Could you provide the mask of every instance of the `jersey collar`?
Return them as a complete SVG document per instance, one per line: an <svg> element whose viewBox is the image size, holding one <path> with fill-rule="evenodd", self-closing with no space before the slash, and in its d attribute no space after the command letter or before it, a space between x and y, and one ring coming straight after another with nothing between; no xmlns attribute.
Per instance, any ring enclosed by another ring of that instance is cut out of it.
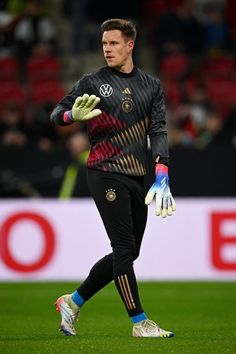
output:
<svg viewBox="0 0 236 354"><path fill-rule="evenodd" d="M116 69L112 68L111 68L108 66L107 65L108 70L112 72L114 74L120 77L127 78L132 77L136 74L137 70L138 69L134 66L133 70L129 73L124 73Z"/></svg>

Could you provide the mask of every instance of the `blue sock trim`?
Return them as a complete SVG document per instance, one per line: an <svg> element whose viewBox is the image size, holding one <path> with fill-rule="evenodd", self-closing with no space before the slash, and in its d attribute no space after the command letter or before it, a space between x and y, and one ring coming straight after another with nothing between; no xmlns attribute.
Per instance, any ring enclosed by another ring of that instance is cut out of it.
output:
<svg viewBox="0 0 236 354"><path fill-rule="evenodd" d="M72 295L72 299L75 303L76 304L80 307L82 307L82 305L83 305L85 301L80 295L78 292L79 291L75 291Z"/></svg>
<svg viewBox="0 0 236 354"><path fill-rule="evenodd" d="M147 317L145 313L143 311L141 314L131 317L132 320L134 324L147 319Z"/></svg>

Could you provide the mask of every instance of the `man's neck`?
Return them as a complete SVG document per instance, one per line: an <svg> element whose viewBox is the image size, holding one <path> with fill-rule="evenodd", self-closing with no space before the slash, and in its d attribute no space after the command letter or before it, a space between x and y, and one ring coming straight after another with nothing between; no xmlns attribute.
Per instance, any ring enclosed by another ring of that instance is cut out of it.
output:
<svg viewBox="0 0 236 354"><path fill-rule="evenodd" d="M124 73L131 73L134 67L133 60L131 59L129 60L128 60L125 64L118 68L118 66L116 69L121 72Z"/></svg>

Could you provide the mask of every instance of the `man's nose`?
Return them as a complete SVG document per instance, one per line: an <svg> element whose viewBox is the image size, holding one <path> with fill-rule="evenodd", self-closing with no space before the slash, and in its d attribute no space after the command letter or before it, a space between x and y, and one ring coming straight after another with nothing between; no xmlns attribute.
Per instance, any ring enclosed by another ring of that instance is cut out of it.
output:
<svg viewBox="0 0 236 354"><path fill-rule="evenodd" d="M106 52L110 52L111 50L110 46L108 45L107 44L104 48L105 53Z"/></svg>

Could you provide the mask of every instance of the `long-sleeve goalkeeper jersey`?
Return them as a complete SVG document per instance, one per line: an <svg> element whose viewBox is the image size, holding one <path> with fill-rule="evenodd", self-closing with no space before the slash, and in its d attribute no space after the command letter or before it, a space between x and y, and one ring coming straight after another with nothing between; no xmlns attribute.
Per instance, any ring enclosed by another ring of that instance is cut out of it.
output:
<svg viewBox="0 0 236 354"><path fill-rule="evenodd" d="M149 135L152 154L154 160L159 154L161 163L168 164L169 160L166 121L166 113L163 93L159 79L145 73L135 66L131 73L123 73L112 68L104 67L95 72L84 75L74 86L70 92L57 104L51 115L51 121L56 124L62 125L66 124L63 119L64 112L72 109L75 99L85 93L99 96L101 100L97 107L102 110L102 114L86 122L87 127L87 131L91 146L87 166L89 168L135 176L141 176L146 174L147 170L147 136Z"/></svg>

